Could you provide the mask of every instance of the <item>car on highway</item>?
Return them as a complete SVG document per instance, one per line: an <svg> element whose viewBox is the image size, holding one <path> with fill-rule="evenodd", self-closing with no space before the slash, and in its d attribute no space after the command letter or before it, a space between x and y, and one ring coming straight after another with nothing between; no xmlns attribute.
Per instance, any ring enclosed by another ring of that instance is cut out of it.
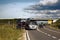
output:
<svg viewBox="0 0 60 40"><path fill-rule="evenodd" d="M38 27L37 23L34 21L35 22L30 22L29 25L29 29L37 29Z"/></svg>

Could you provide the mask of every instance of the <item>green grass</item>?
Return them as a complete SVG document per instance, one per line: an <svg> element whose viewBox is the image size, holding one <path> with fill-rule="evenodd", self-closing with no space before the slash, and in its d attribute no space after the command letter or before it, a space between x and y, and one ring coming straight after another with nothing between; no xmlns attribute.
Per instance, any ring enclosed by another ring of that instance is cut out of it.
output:
<svg viewBox="0 0 60 40"><path fill-rule="evenodd" d="M22 37L23 30L17 29L15 29L17 28L12 26L14 25L2 24L0 26L0 40L16 40L20 37Z"/></svg>
<svg viewBox="0 0 60 40"><path fill-rule="evenodd" d="M57 30L59 30L59 28L57 27L50 26L50 28Z"/></svg>

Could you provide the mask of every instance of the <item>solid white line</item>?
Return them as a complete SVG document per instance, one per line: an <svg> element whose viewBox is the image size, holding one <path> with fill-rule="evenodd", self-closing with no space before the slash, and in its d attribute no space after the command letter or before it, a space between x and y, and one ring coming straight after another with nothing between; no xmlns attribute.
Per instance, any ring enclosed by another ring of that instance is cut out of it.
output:
<svg viewBox="0 0 60 40"><path fill-rule="evenodd" d="M28 35L28 31L26 31L27 37L28 40L30 40L29 33Z"/></svg>
<svg viewBox="0 0 60 40"><path fill-rule="evenodd" d="M23 38L21 37L19 38L17 39L20 40Z"/></svg>
<svg viewBox="0 0 60 40"><path fill-rule="evenodd" d="M53 36L51 37L55 39L57 37Z"/></svg>
<svg viewBox="0 0 60 40"><path fill-rule="evenodd" d="M26 36L26 32L24 35L25 39L26 40L27 40Z"/></svg>

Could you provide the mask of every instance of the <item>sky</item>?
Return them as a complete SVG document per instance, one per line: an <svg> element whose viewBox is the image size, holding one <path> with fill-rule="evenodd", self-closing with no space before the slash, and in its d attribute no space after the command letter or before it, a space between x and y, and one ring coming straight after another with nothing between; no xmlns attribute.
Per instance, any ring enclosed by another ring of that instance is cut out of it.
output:
<svg viewBox="0 0 60 40"><path fill-rule="evenodd" d="M30 14L26 12L24 12L24 8L29 7L27 6L32 5L39 1L40 0L0 0L0 19L4 19L17 18L28 18L34 15L35 14Z"/></svg>
<svg viewBox="0 0 60 40"><path fill-rule="evenodd" d="M31 17L40 18L60 18L60 0L0 0L0 19L4 19L15 18L27 18ZM25 8L30 10L31 13L27 12L24 10ZM37 14L34 14L35 13Z"/></svg>
<svg viewBox="0 0 60 40"><path fill-rule="evenodd" d="M60 18L60 0L40 0L37 4L33 5L32 5L29 7L25 9L30 10L31 14L32 12L37 14L36 18L37 17L45 18L43 17L48 18ZM32 11L31 12L31 10L32 10Z"/></svg>

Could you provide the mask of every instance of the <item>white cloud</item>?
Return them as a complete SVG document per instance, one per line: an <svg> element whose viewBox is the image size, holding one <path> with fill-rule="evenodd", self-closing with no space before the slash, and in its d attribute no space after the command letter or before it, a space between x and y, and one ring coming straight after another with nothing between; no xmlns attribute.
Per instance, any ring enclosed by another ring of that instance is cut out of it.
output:
<svg viewBox="0 0 60 40"><path fill-rule="evenodd" d="M60 18L60 0L39 0L41 1L34 5L31 5L30 10L30 13L33 9L35 11L32 11L36 14L40 14L40 16L39 15L35 15L40 17L43 18L43 17L46 18ZM29 11L29 8L27 8L28 9Z"/></svg>
<svg viewBox="0 0 60 40"><path fill-rule="evenodd" d="M39 3L39 4L44 5L50 5L54 4L58 2L58 0L41 0Z"/></svg>
<svg viewBox="0 0 60 40"><path fill-rule="evenodd" d="M32 12L30 13L36 15L32 17L35 18L49 18L47 19L52 18L60 18L60 10L40 10L42 11L37 11L32 13Z"/></svg>

